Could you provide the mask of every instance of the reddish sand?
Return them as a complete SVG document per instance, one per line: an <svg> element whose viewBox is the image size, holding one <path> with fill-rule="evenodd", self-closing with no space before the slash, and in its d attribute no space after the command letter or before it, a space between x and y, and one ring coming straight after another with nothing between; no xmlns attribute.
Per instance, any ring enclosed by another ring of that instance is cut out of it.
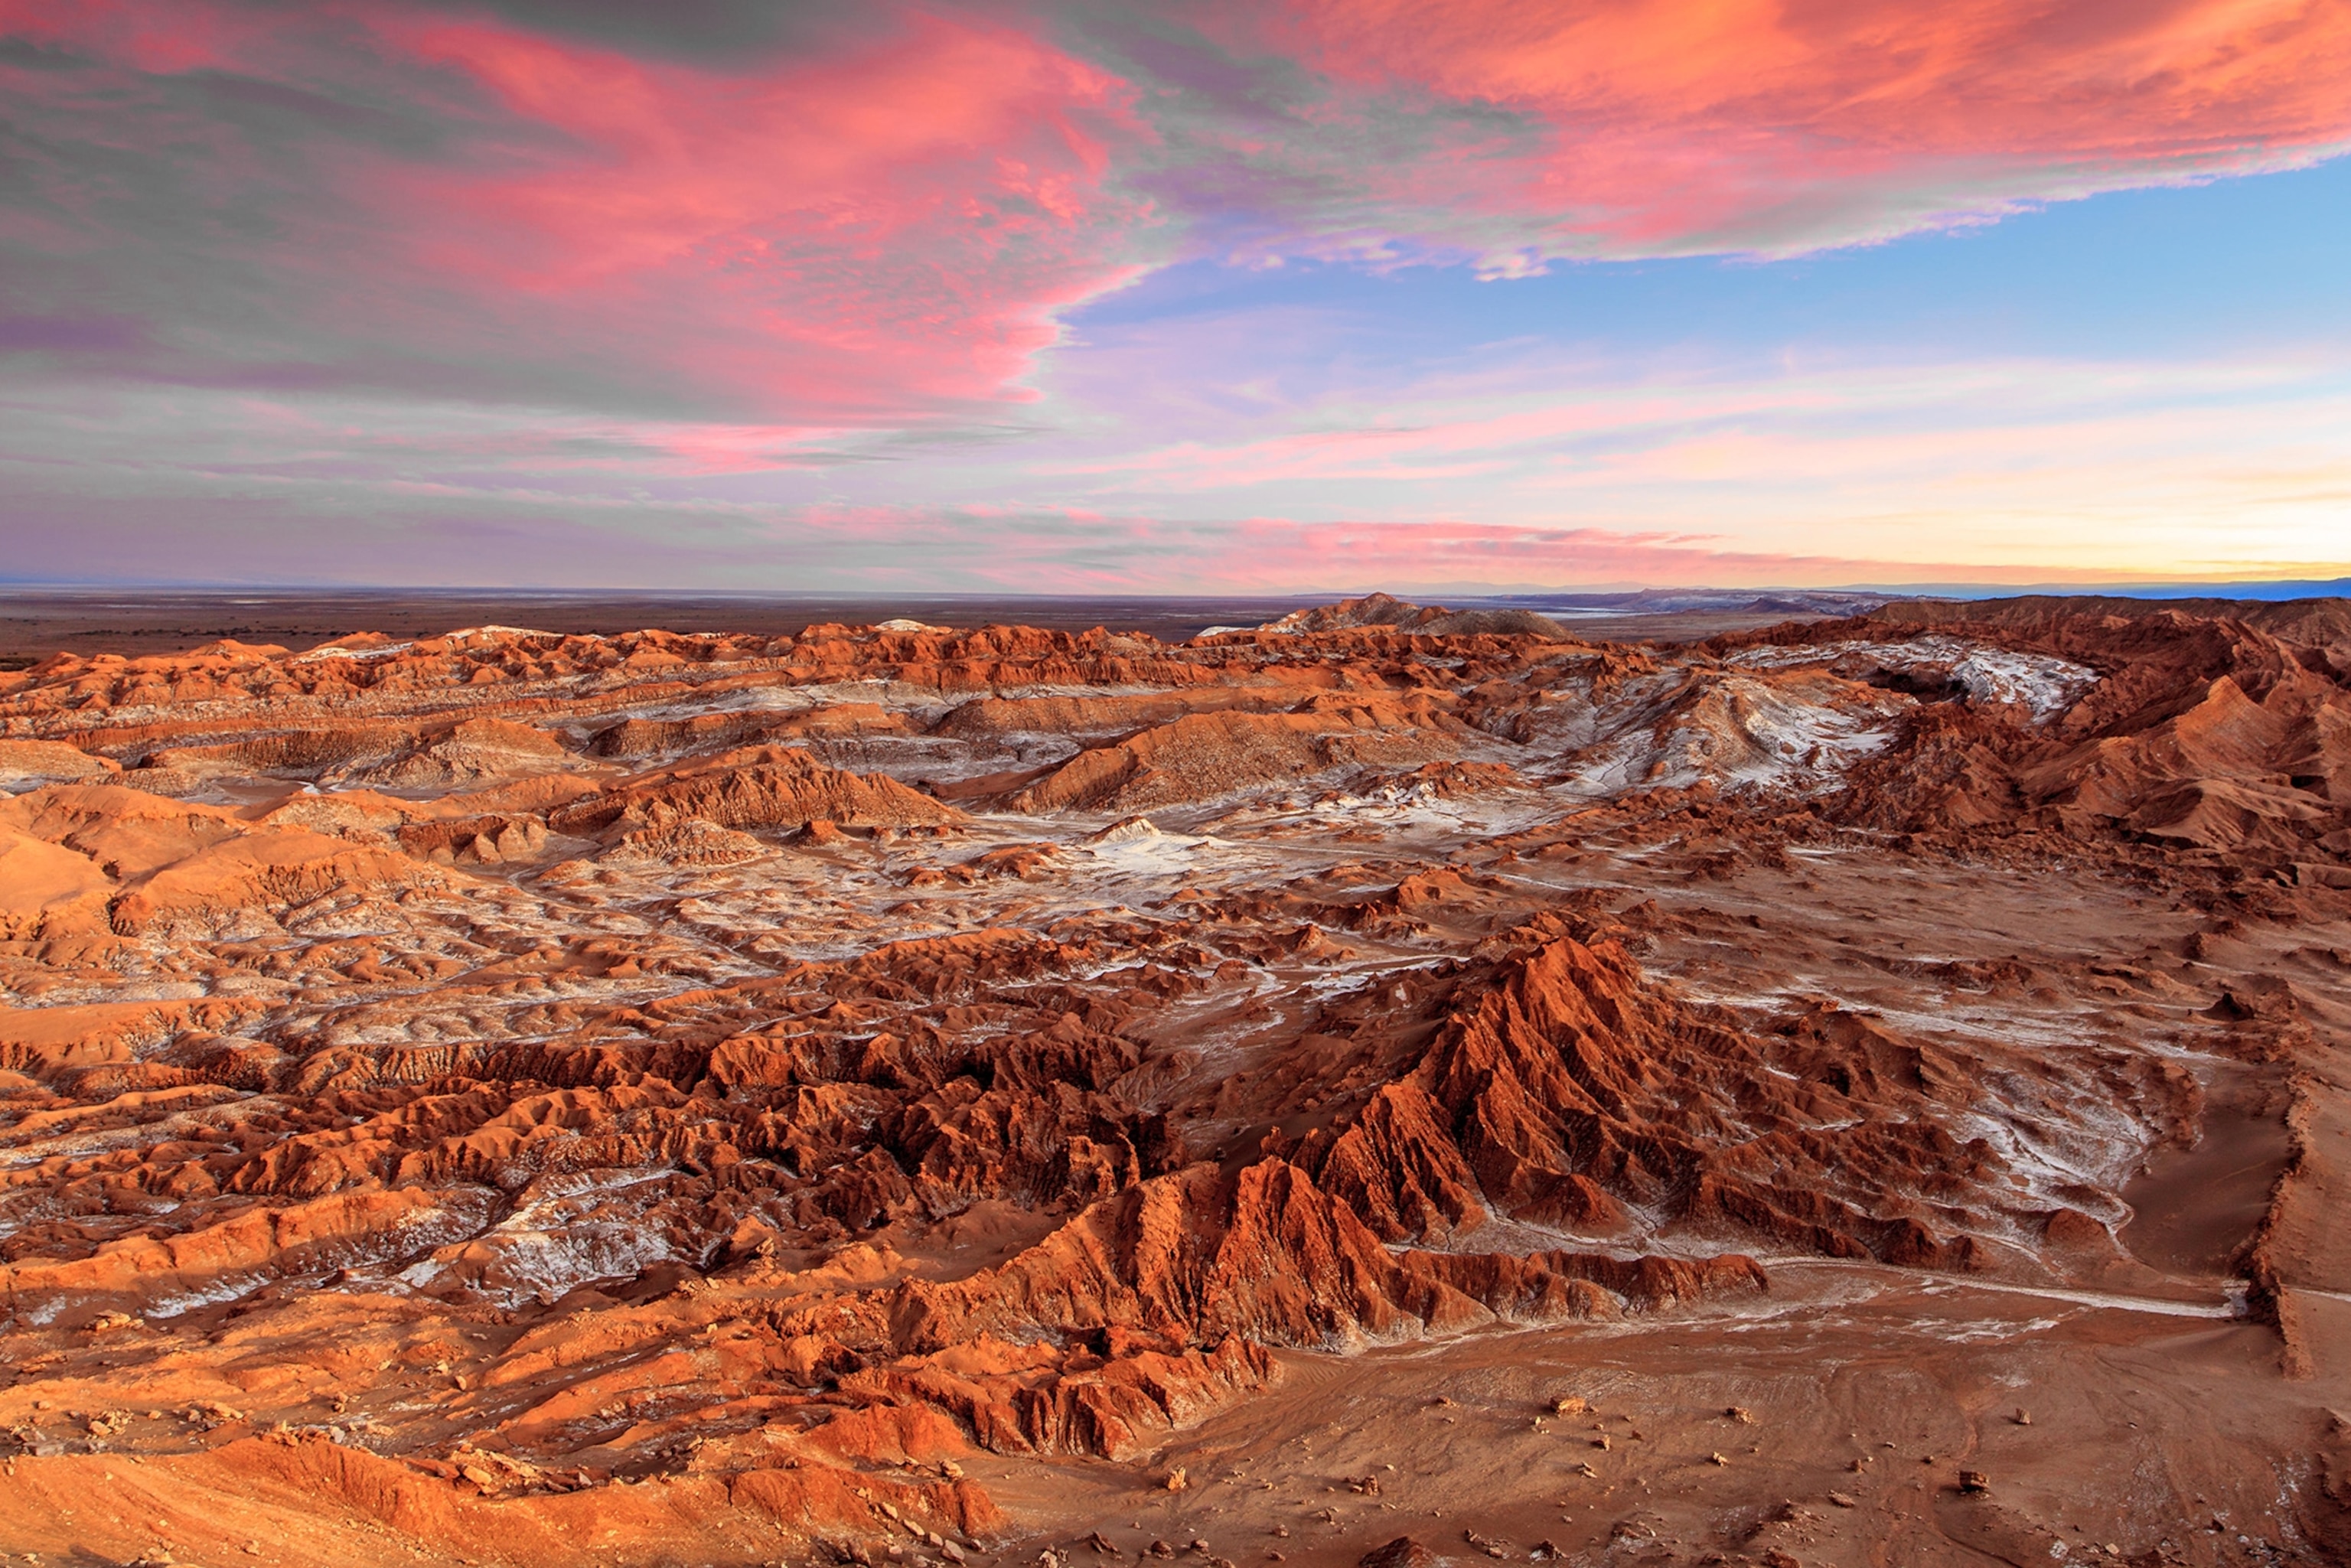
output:
<svg viewBox="0 0 2351 1568"><path fill-rule="evenodd" d="M1671 645L1581 641L1522 615L1448 616L1373 600L1196 640L1003 626L597 636L512 630L44 660L0 685L0 1549L47 1563L2282 1563L2351 1558L2351 618L2342 606L1909 605Z"/></svg>

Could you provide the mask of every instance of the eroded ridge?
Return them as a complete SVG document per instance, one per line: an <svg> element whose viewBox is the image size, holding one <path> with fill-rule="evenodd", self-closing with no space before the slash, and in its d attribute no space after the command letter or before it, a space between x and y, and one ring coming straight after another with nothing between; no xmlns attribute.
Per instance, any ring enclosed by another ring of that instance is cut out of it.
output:
<svg viewBox="0 0 2351 1568"><path fill-rule="evenodd" d="M2020 1313L1949 1345L2194 1331L2236 1336L2240 1406L2163 1435L2171 1482L2131 1549L2190 1551L2189 1512L2224 1492L2277 1551L2312 1551L2344 1522L2340 1429L2302 1431L2294 1390L2340 1378L2351 1256L2327 1216L2346 1191L2342 977L2351 971L2351 637L2336 605L2244 615L2047 601L1910 606L1684 645L1588 642L1525 612L1448 613L1374 598L1174 644L1113 632L821 626L792 638L470 630L434 639L52 661L0 682L0 1288L11 1476L0 1538L48 1552L274 1551L300 1563L423 1552L552 1563L684 1550L748 1563L817 1550L949 1559L1129 1518L1149 1507L1288 1541L1289 1503L1240 1483L1321 1417L1306 1396L1333 1367L1410 1406L1510 1344L1637 1358L1608 1375L1669 1404L1640 1347L1695 1337L1753 1358L1794 1333L1836 1366L1905 1366L1941 1291ZM1719 1448L1679 1518L1631 1533L1555 1497L1652 1495L1607 1442L1562 1457L1547 1394L1549 1448L1474 1498L1489 1513L1552 1510L1544 1551L1774 1552ZM1984 1489L1855 1499L1837 1557L2037 1538L2047 1520ZM119 1454L144 1456L137 1512L70 1521L73 1493ZM1330 1505L1287 1553L1349 1562L1369 1543ZM1825 1427L1787 1437L1771 1489L1844 1458ZM1173 1457L1233 1460L1218 1489L1164 1484ZM1663 1443L1698 1416L1643 1416Z"/></svg>

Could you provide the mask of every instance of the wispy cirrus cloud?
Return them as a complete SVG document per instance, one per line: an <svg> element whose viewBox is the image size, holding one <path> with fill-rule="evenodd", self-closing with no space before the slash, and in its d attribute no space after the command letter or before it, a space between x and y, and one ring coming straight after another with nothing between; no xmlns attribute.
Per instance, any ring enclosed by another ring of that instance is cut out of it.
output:
<svg viewBox="0 0 2351 1568"><path fill-rule="evenodd" d="M1338 382L1302 401L1193 415L1197 428L1174 440L1130 439L1030 461L1025 476L1104 509L1338 516L1399 522L1448 516L1538 531L1576 525L1635 534L1719 535L1774 559L1876 562L1879 580L1924 580L1951 563L1976 571L2189 573L2284 571L2346 557L2341 522L2351 497L2351 371L2324 345L2194 360L1810 354L1674 366L1527 352L1428 372ZM1920 576L1886 576L1901 561Z"/></svg>
<svg viewBox="0 0 2351 1568"><path fill-rule="evenodd" d="M1447 130L1419 159L1368 165L1359 198L1374 244L1405 236L1472 251L1496 275L1536 267L1552 258L1731 253L1787 255L1996 216L2022 204L2292 164L2341 151L2351 140L2351 12L2324 0L2102 0L2060 6L2001 0L1892 5L1853 0L1606 0L1568 7L1538 0L1293 0L1224 12L1220 32L1302 63L1331 87L1334 120L1415 115Z"/></svg>
<svg viewBox="0 0 2351 1568"><path fill-rule="evenodd" d="M508 402L869 424L967 417L977 403L1028 397L1025 377L1067 309L1185 254L1316 252L1385 261L1468 256L1501 274L1562 257L1802 252L1994 214L2021 203L2308 160L2351 138L2351 12L2314 0L2179 0L2053 7L2001 0L1904 6L1704 0L1293 0L1279 6L877 5L820 24L748 1L662 9L404 0L0 0L0 77L16 155L1 228L12 314L58 359L77 353L69 323L108 319L114 340L78 346L87 365L161 379L288 387L363 383Z"/></svg>
<svg viewBox="0 0 2351 1568"><path fill-rule="evenodd" d="M471 538L467 581L557 572L841 588L850 578L1301 588L1395 571L1416 580L1833 580L1929 570L2067 571L2324 559L2346 473L2341 358L1928 350L1896 319L1834 343L1699 340L1661 318L1630 360L1541 318L1561 293L1405 341L1358 309L1173 309L1150 333L1085 330L1186 264L1206 287L1305 257L1357 278L1534 275L1564 259L1782 258L1989 222L2042 202L2312 163L2351 144L2351 12L2331 0L1957 0L1886 6L1853 0L1187 0L1151 6L1031 0L814 7L723 0L0 0L0 528L21 570L140 559L335 577L426 570L412 543Z"/></svg>
<svg viewBox="0 0 2351 1568"><path fill-rule="evenodd" d="M2147 579L2169 576L2335 575L2351 491L2351 379L2322 362L2250 361L2203 364L2006 361L1722 368L1708 376L1578 363L1572 392L1555 368L1520 365L1512 377L1437 378L1245 417L1171 444L1127 432L1023 432L953 444L874 432L553 415L347 394L298 398L92 385L76 398L0 402L25 450L0 457L0 486L24 526L10 564L34 574L73 576L75 560L137 561L142 572L209 576L228 564L275 580L381 577L468 585L516 580L805 590L1299 591L1387 584L1830 583ZM1371 409L1386 423L1364 430L1343 423Z"/></svg>
<svg viewBox="0 0 2351 1568"><path fill-rule="evenodd" d="M166 381L289 387L366 384L508 402L888 423L935 417L1009 395L1035 353L1056 340L1055 312L1134 275L1155 221L1146 202L1113 189L1113 160L1147 132L1127 110L1128 87L1108 72L1001 21L899 8L747 62L678 62L483 16L469 8L389 4L284 7L213 0L0 5L0 77L21 157L0 235L10 259L12 312L33 320L75 320L100 298L144 349L91 357L96 367Z"/></svg>

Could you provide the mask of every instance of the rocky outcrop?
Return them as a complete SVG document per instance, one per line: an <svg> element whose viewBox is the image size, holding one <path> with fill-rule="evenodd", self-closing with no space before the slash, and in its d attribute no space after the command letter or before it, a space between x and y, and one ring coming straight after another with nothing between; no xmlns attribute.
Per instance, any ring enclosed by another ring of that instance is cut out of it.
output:
<svg viewBox="0 0 2351 1568"><path fill-rule="evenodd" d="M1816 648L1831 666L1917 668L1906 652L1946 636L1940 627L1963 624L2011 658L2057 658L2095 673L2095 682L2045 716L1949 684L1908 716L1903 737L1855 768L1842 816L1921 832L1998 828L2059 831L2076 840L2131 840L2190 851L2298 856L2351 851L2351 814L2342 761L2351 727L2351 662L2331 663L2336 622L2324 614L2262 615L2286 636L2233 617L2216 619L2147 603L2112 613L2105 601L2002 601L1971 610L1896 605L1853 621L1818 622L1718 641L1735 658Z"/></svg>
<svg viewBox="0 0 2351 1568"><path fill-rule="evenodd" d="M960 821L962 812L884 776L848 774L813 760L804 750L762 747L632 779L551 814L549 824L559 832L593 834L618 830L664 829L694 818L730 829L776 829L826 820L839 824L896 826Z"/></svg>
<svg viewBox="0 0 2351 1568"><path fill-rule="evenodd" d="M1441 707L1375 699L1368 703L1337 702L1287 713L1196 713L1138 733L1114 745L1087 750L1012 798L1013 809L1029 813L1067 810L1131 812L1207 800L1265 786L1296 785L1333 769L1409 764L1429 757L1441 745L1434 733L1443 722Z"/></svg>
<svg viewBox="0 0 2351 1568"><path fill-rule="evenodd" d="M1110 632L816 626L795 637L560 636L492 626L404 644L362 636L308 653L226 645L152 660L61 659L0 677L10 798L0 801L0 1333L25 1390L71 1368L76 1410L151 1375L214 1446L186 1486L299 1485L436 1545L484 1529L622 1528L722 1531L745 1562L884 1534L935 1560L1006 1525L962 1465L1146 1459L1238 1403L1290 1409L1313 1357L1539 1325L1563 1342L1643 1317L1739 1318L1800 1270L1925 1270L2027 1291L2151 1291L2126 1243L2142 1170L2189 1146L2240 1069L2301 1109L2267 1224L2240 1252L2255 1304L2315 1364L2304 1289L2331 1291L2316 1076L2350 858L2343 676L2318 636L2194 614L1870 615L1687 646L1612 647L1373 601L1176 646ZM341 1396L379 1422L335 1442L253 1443L237 1424L325 1427ZM2117 893L2095 952L2060 951L2043 917Z"/></svg>
<svg viewBox="0 0 2351 1568"><path fill-rule="evenodd" d="M1380 592L1365 596L1291 612L1262 626L1259 631L1286 634L1307 634L1365 628L1392 629L1412 634L1439 637L1475 635L1520 635L1563 640L1569 634L1558 622L1524 609L1489 609L1458 611L1416 605Z"/></svg>

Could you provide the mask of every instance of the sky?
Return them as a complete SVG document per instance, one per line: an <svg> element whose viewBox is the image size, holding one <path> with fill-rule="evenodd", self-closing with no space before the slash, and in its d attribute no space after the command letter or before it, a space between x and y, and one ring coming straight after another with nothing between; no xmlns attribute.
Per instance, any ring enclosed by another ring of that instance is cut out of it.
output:
<svg viewBox="0 0 2351 1568"><path fill-rule="evenodd" d="M972 0L954 5L684 0L0 0L0 580L1064 594L2225 581L2351 575L2351 0Z"/></svg>

